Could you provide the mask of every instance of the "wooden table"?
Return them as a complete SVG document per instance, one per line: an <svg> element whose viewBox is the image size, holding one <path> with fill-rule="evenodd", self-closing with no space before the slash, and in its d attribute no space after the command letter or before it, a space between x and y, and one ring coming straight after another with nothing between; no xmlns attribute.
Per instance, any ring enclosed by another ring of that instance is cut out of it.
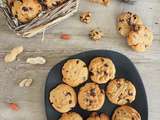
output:
<svg viewBox="0 0 160 120"><path fill-rule="evenodd" d="M0 120L45 120L44 95L44 89L46 78L48 72L52 67L54 65L61 60L69 56L83 51L97 49L103 49L114 50L122 53L130 58L134 63L139 71L144 83L148 97L149 107L149 120L160 120L160 93L160 49L160 0L137 0L138 2L134 5L130 5L118 2L117 0L113 0L111 6L105 7L95 4L93 4L83 0L80 4L79 12L88 10L92 11L93 15L93 21L89 25L84 24L79 21L79 14L77 14L54 27L53 27L46 31L45 35L45 39L42 43L41 39L43 34L40 34L34 37L29 39L23 38L17 36L10 30L6 24L6 21L4 17L1 12L0 23L0 89ZM143 53L137 53L131 50L127 45L126 41L117 33L115 23L117 15L124 11L128 10L133 11L139 14L143 20L146 25L150 27L154 34L154 39L153 43L152 48L147 51ZM19 45L23 45L25 49L23 54L18 57L18 60L10 64L5 64L3 60L6 53L10 51L10 49ZM105 35L103 40L97 42L91 41L88 37L88 33L92 28L96 28L99 27L103 31ZM25 63L26 58L31 56L44 56L47 60L47 64L43 65L30 65ZM16 81L24 79L26 78L32 78L34 81L33 85L29 88L19 88ZM9 109L6 104L7 101L15 102L21 107L20 111L16 112ZM66 41L60 39L59 36L61 32L67 33L72 35L72 40Z"/></svg>

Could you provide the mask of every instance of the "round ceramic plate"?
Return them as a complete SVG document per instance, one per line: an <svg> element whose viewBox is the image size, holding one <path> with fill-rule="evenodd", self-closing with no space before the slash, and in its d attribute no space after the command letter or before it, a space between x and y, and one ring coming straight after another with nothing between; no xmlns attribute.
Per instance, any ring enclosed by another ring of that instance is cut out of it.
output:
<svg viewBox="0 0 160 120"><path fill-rule="evenodd" d="M68 59L77 58L83 60L88 66L89 64L89 62L94 58L99 56L111 58L114 63L116 67L116 78L121 78L121 77L125 78L129 80L135 85L137 92L136 98L134 102L128 105L135 108L141 114L142 120L148 120L148 110L147 99L143 83L139 74L133 63L125 56L117 52L104 50L95 50L93 51L89 51L74 55L60 62L51 69L48 75L45 88L45 104L46 110L47 120L58 120L61 115L61 113L57 112L51 105L48 98L49 98L49 94L51 90L57 86L58 84L62 83L62 77L61 70L63 65ZM113 112L118 106L113 104L108 101L107 96L105 102L105 103L102 108L97 112L102 113L106 113L112 116ZM91 112L85 111L80 108L77 103L77 106L71 111L74 111L80 114L84 119L84 120L89 116ZM76 88L75 87L77 93L79 89L79 88L85 84L85 83ZM105 89L106 85L105 84L99 86L103 89ZM89 77L87 82L91 82Z"/></svg>

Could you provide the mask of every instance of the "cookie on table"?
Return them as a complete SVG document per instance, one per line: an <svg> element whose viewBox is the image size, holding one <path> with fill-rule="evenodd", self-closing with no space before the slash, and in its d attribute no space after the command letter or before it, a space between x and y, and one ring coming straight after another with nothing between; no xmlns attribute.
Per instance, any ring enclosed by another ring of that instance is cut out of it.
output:
<svg viewBox="0 0 160 120"><path fill-rule="evenodd" d="M49 8L53 8L57 7L61 5L68 0L43 0L45 1L45 5Z"/></svg>
<svg viewBox="0 0 160 120"><path fill-rule="evenodd" d="M115 78L116 70L115 66L112 61L111 59L102 57L97 57L93 59L92 59L89 65L89 71L91 75L91 80L99 84L107 83L108 81L113 79Z"/></svg>
<svg viewBox="0 0 160 120"><path fill-rule="evenodd" d="M103 106L105 99L105 95L104 91L99 88L98 84L94 83L87 83L82 87L81 87L79 92L78 95L78 102L81 108L88 111L94 111L98 110Z"/></svg>
<svg viewBox="0 0 160 120"><path fill-rule="evenodd" d="M134 48L132 49L138 52L144 52L147 48L151 47L153 39L153 34L146 26L142 25L135 25L133 26L132 27L132 31L129 33L128 38L128 45L132 47L130 48Z"/></svg>
<svg viewBox="0 0 160 120"><path fill-rule="evenodd" d="M133 108L125 105L125 106L118 107L114 112L112 118L112 120L141 120L141 117L139 113Z"/></svg>
<svg viewBox="0 0 160 120"><path fill-rule="evenodd" d="M89 120L110 120L108 115L104 113L103 113L99 115L95 112L94 112L90 115L91 116L86 119Z"/></svg>
<svg viewBox="0 0 160 120"><path fill-rule="evenodd" d="M42 8L39 2L37 1L39 0L14 0L14 1L11 8L12 13L15 18L17 18L20 22L25 23L29 22L30 21L34 18L38 16L38 15L42 10Z"/></svg>
<svg viewBox="0 0 160 120"><path fill-rule="evenodd" d="M122 36L127 37L132 28L132 25L136 24L143 25L143 23L141 19L137 14L130 12L125 12L123 13L118 16L117 23L117 28L119 32Z"/></svg>
<svg viewBox="0 0 160 120"><path fill-rule="evenodd" d="M96 3L107 6L110 5L111 1L112 0L90 0L90 2Z"/></svg>
<svg viewBox="0 0 160 120"><path fill-rule="evenodd" d="M109 83L106 90L106 94L110 102L111 102L118 105L123 105L128 103L132 103L135 99L136 95L136 89L133 84L129 81L122 78L120 79L115 79L109 82Z"/></svg>
<svg viewBox="0 0 160 120"><path fill-rule="evenodd" d="M77 97L75 92L73 88L65 84L61 84L59 85L55 88L52 90L51 90L49 98L50 102L55 109L56 110L61 113L64 113L69 111L76 106L77 101Z"/></svg>
<svg viewBox="0 0 160 120"><path fill-rule="evenodd" d="M74 112L70 112L66 113L62 114L62 115L59 120L83 120L83 119L78 113Z"/></svg>
<svg viewBox="0 0 160 120"><path fill-rule="evenodd" d="M65 83L73 87L76 87L81 84L85 82L88 78L88 69L86 65L82 60L78 59L71 59L67 61L64 65L62 69L63 81Z"/></svg>

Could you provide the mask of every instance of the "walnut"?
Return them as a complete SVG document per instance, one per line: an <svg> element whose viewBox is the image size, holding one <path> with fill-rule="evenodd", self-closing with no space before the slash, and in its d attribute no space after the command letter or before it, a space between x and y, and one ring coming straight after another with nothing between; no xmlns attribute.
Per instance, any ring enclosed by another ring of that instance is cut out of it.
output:
<svg viewBox="0 0 160 120"><path fill-rule="evenodd" d="M90 0L91 2L96 3L107 6L111 3L111 0Z"/></svg>
<svg viewBox="0 0 160 120"><path fill-rule="evenodd" d="M89 36L91 40L96 40L94 41L99 40L103 37L103 34L101 30L97 29L94 29L90 31Z"/></svg>
<svg viewBox="0 0 160 120"><path fill-rule="evenodd" d="M92 16L91 12L87 11L88 12L82 12L80 15L80 21L86 23L87 24L91 22L91 18Z"/></svg>

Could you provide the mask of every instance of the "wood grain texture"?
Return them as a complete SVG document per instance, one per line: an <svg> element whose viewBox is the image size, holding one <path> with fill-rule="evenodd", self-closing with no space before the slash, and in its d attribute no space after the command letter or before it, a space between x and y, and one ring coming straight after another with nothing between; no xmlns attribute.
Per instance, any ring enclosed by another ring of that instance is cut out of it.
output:
<svg viewBox="0 0 160 120"><path fill-rule="evenodd" d="M144 83L146 90L148 98L149 106L149 120L160 120L160 108L159 110L160 102L160 97L159 93L160 89L160 25L160 0L140 0L134 5L130 5L121 3L117 0L112 0L112 4L110 6L106 7L99 5L90 3L86 0L81 0L80 5L79 12L70 18L56 26L49 29L45 32L45 39L42 43L41 39L43 34L36 35L35 37L29 39L23 38L17 36L10 30L6 24L5 18L1 12L0 23L0 89L0 120L46 120L45 113L43 97L44 97L44 91L45 81L49 70L57 63L61 60L69 56L83 51L97 49L105 49L114 50L122 53L130 58L135 64L140 73ZM152 48L144 53L137 53L131 50L127 45L125 40L117 33L116 26L116 19L117 15L124 11L129 11L127 10L133 11L139 14L143 20L146 25L153 31L154 35L154 39L153 43ZM10 51L10 49L19 45L23 45L25 49L23 54L18 57L18 60L10 64L5 64L3 60L6 53ZM98 27L103 31L105 35L103 40L96 42L89 40L88 35L89 30ZM25 63L26 57L35 57L38 56L44 56L47 60L47 64L43 65L30 65ZM86 10L90 10L93 15L93 19L91 23L87 25L80 22L79 19L79 13ZM19 80L25 79L26 78L31 78L34 80L33 84L29 89L23 88L18 87L17 82ZM20 106L21 110L16 112L10 110L5 103L10 100L16 103ZM60 40L59 36L61 32L67 33L72 35L72 39L69 41ZM154 23L159 22L159 25Z"/></svg>

